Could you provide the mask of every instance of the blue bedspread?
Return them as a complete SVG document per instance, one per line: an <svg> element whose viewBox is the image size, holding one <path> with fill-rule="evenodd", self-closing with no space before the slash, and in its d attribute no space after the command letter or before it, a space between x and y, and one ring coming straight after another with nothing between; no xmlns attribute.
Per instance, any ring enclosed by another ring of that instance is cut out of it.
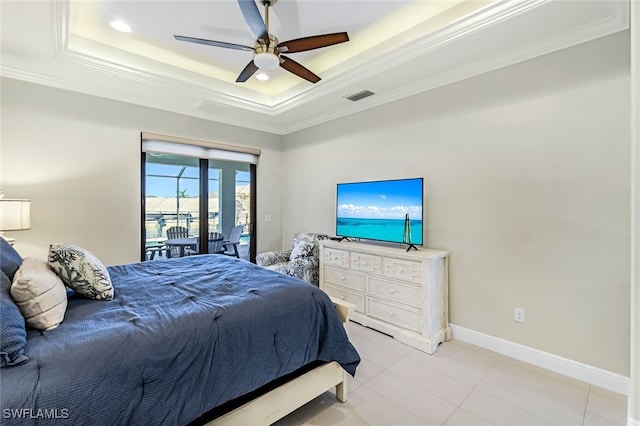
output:
<svg viewBox="0 0 640 426"><path fill-rule="evenodd" d="M52 331L29 331L26 352L30 360L25 365L0 369L2 424L109 425L185 425L220 404L249 392L312 361L338 361L352 376L360 359L347 336L331 302L321 290L304 282L231 257L216 255L203 255L109 267L116 297L111 301L93 301L75 297L70 298L64 322Z"/></svg>

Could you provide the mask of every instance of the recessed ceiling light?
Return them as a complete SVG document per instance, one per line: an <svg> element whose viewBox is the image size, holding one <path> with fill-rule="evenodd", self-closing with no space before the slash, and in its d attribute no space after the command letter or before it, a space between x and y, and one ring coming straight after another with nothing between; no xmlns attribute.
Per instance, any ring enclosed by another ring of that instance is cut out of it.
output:
<svg viewBox="0 0 640 426"><path fill-rule="evenodd" d="M256 79L263 81L269 80L269 75L263 72L261 72L256 74Z"/></svg>
<svg viewBox="0 0 640 426"><path fill-rule="evenodd" d="M110 22L111 26L118 31L128 33L132 31L131 27L126 23L123 21L119 20L115 20Z"/></svg>

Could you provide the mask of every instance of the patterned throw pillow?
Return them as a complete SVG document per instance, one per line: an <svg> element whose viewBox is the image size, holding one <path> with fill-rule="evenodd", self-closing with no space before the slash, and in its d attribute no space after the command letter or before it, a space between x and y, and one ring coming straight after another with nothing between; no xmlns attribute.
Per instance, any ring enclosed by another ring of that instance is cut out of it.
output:
<svg viewBox="0 0 640 426"><path fill-rule="evenodd" d="M313 250L314 246L313 242L302 240L293 248L290 257L291 261L299 258L308 257L312 255Z"/></svg>
<svg viewBox="0 0 640 426"><path fill-rule="evenodd" d="M49 251L49 265L57 275L61 278L63 282L77 293L87 298L97 300L112 300L114 296L114 291L109 274L105 266L90 252L80 247L70 244L51 244Z"/></svg>
<svg viewBox="0 0 640 426"><path fill-rule="evenodd" d="M28 326L41 330L51 330L55 328L63 321L67 305L67 293L64 283L51 269L45 260L27 257L15 274L11 288L11 296L18 306Z"/></svg>

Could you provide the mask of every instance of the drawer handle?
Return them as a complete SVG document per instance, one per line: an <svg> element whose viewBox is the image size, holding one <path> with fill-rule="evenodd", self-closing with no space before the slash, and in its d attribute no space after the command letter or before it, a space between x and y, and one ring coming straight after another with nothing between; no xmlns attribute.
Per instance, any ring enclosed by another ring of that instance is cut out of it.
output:
<svg viewBox="0 0 640 426"><path fill-rule="evenodd" d="M341 281L345 281L345 277L343 276L341 276L340 279Z"/></svg>
<svg viewBox="0 0 640 426"><path fill-rule="evenodd" d="M344 300L345 298L344 294L343 296L342 294L340 297L341 300Z"/></svg>
<svg viewBox="0 0 640 426"><path fill-rule="evenodd" d="M395 291L392 287L392 289L390 289L390 293L393 293L391 294L395 293Z"/></svg>
<svg viewBox="0 0 640 426"><path fill-rule="evenodd" d="M394 312L392 311L390 311L389 314L391 317L394 317Z"/></svg>

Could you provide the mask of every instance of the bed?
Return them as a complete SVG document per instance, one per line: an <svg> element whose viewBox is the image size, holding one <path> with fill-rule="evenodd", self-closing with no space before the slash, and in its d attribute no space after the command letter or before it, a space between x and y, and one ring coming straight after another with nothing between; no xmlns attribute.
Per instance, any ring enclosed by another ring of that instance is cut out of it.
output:
<svg viewBox="0 0 640 426"><path fill-rule="evenodd" d="M28 329L25 351L30 361L20 365L0 369L2 423L9 425L71 424L76 425L125 425L250 424L270 424L335 385L338 399L346 399L345 371L354 376L360 357L348 339L343 324L346 308L338 305L342 319L330 298L319 289L305 282L232 257L216 255L201 255L107 267L116 294L112 301L89 300L76 295L69 298L64 321L51 332Z"/></svg>

